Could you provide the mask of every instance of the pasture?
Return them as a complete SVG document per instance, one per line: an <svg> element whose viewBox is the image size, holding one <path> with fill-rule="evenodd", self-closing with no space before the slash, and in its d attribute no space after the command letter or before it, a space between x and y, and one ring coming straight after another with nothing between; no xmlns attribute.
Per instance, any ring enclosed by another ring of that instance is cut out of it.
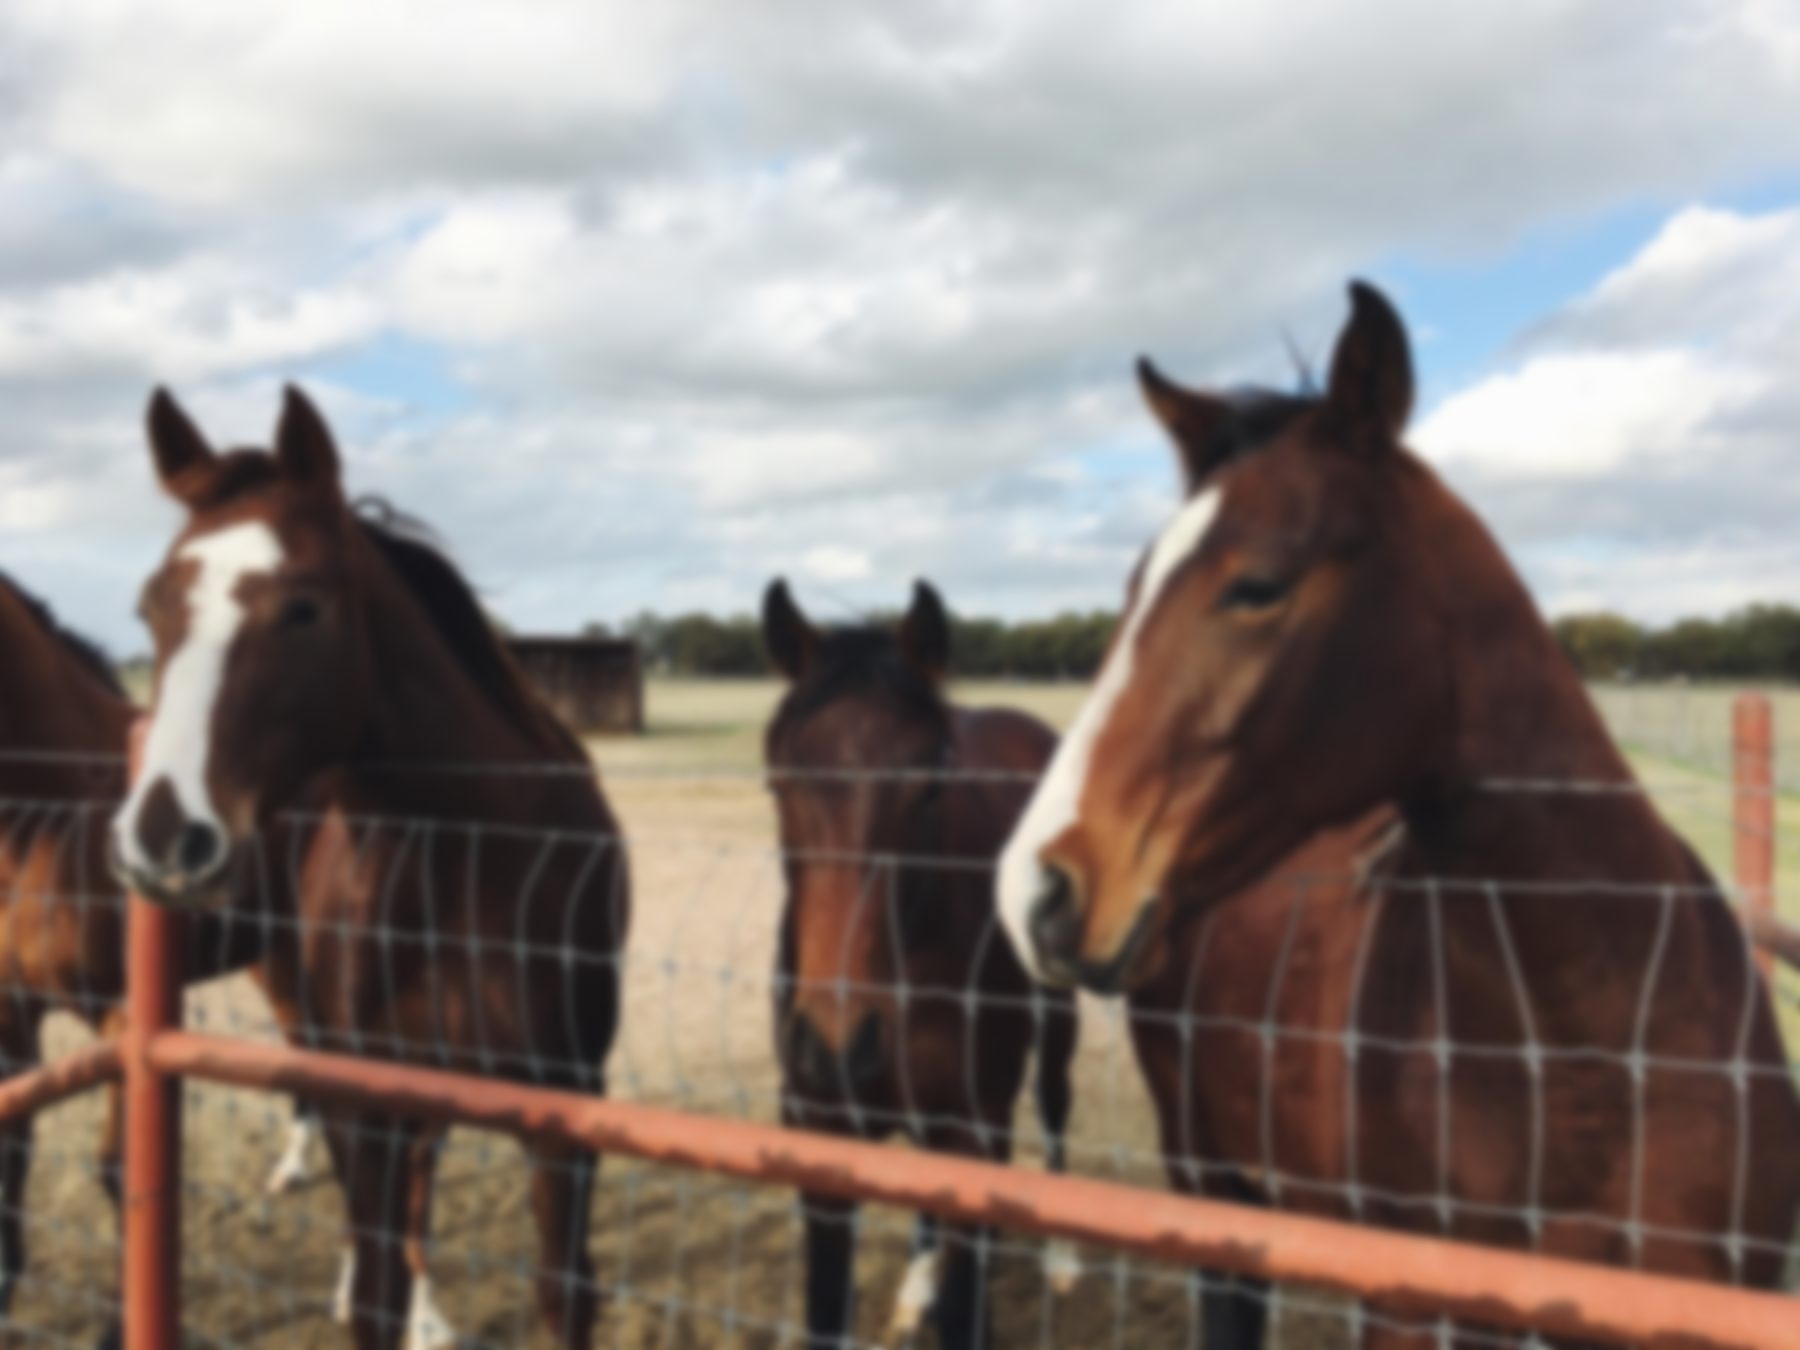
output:
<svg viewBox="0 0 1800 1350"><path fill-rule="evenodd" d="M773 1120L776 1078L769 1035L768 980L781 887L771 814L758 772L761 729L780 692L775 682L651 681L646 736L590 744L631 842L637 904L627 966L625 1030L611 1062L612 1091L624 1097ZM630 1347L798 1344L799 1247L792 1196L610 1158L597 1199L595 1250L608 1300L599 1343ZM287 1102L193 1084L187 1088L186 1291L194 1344L273 1347L341 1344L328 1314L340 1243L339 1201L318 1156L314 1184L279 1200L260 1191L287 1128ZM531 1344L536 1331L528 1274L534 1258L522 1164L511 1141L464 1131L453 1136L439 1168L432 1261L440 1306L477 1345ZM113 1274L110 1220L91 1166L100 1099L92 1095L41 1116L30 1203L34 1265L13 1309L53 1339L92 1339ZM1728 689L1601 689L1600 701L1663 810L1723 880L1731 876ZM1058 1298L1045 1287L1033 1242L1007 1241L1000 1256L999 1343L1093 1346L1177 1344L1187 1325L1182 1275L1094 1254L1077 1292ZM1084 1002L1071 1159L1077 1171L1161 1185L1152 1121L1116 1006ZM877 1343L906 1259L911 1216L877 1211L866 1214L859 1270L862 1339ZM273 1035L261 998L239 977L191 993L189 1023L242 1035ZM971 685L958 690L964 702L1015 704L1065 726L1083 695L1080 685ZM1282 1301L1278 1344L1309 1349L1341 1343L1336 1305L1295 1291ZM1779 798L1778 892L1784 911L1800 916L1800 795ZM1796 748L1776 769L1786 784L1800 786L1800 692L1778 694L1777 740ZM1016 1126L1020 1163L1038 1165L1037 1125L1023 1104ZM76 1032L58 1018L51 1053L71 1048ZM1790 1046L1800 1042L1791 1000L1783 1002Z"/></svg>

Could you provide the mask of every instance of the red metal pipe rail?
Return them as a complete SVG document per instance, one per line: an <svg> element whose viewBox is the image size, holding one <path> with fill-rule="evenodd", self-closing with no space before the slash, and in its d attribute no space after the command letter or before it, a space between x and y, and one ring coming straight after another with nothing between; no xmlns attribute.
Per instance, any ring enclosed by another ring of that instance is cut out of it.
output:
<svg viewBox="0 0 1800 1350"><path fill-rule="evenodd" d="M124 1108L125 1112L122 1318L126 1350L177 1350L180 1336L180 1143L180 1080L155 1068L149 1051L157 1036L181 1025L183 987L181 915L134 894L128 898L126 1024L123 1036ZM134 731L131 750L134 774L142 743L142 722Z"/></svg>
<svg viewBox="0 0 1800 1350"><path fill-rule="evenodd" d="M1774 917L1775 825L1773 714L1770 699L1762 693L1739 694L1733 704L1733 818L1735 882L1744 899L1752 929ZM1758 952L1758 962L1766 978L1772 974L1772 959L1766 948Z"/></svg>
<svg viewBox="0 0 1800 1350"><path fill-rule="evenodd" d="M1151 1259L1309 1285L1381 1301L1385 1307L1624 1346L1663 1347L1792 1347L1800 1344L1800 1300L1300 1217L1078 1177L1058 1176L779 1128L414 1067L170 1030L151 1039L148 1059L158 1072L347 1103L400 1115L565 1140L658 1163L933 1212L946 1218L1104 1244Z"/></svg>
<svg viewBox="0 0 1800 1350"><path fill-rule="evenodd" d="M0 1083L0 1120L31 1114L120 1077L122 1057L120 1047L112 1041L101 1041Z"/></svg>

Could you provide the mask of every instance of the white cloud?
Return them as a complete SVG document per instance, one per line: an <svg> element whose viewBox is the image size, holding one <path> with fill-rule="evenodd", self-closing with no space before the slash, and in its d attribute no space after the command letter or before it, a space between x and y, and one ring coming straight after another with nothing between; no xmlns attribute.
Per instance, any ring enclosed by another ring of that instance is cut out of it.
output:
<svg viewBox="0 0 1800 1350"><path fill-rule="evenodd" d="M1633 257L1536 327L1509 366L1444 400L1417 430L1414 440L1493 514L1504 535L1521 544L1542 596L1554 609L1605 603L1654 618L1788 594L1800 569L1800 544L1790 524L1800 510L1799 402L1792 377L1800 351L1800 210L1745 213L1698 207L1679 212Z"/></svg>
<svg viewBox="0 0 1800 1350"><path fill-rule="evenodd" d="M872 568L869 556L864 550L831 545L813 547L806 551L801 560L802 572L811 579L827 583L865 580L871 576Z"/></svg>
<svg viewBox="0 0 1800 1350"><path fill-rule="evenodd" d="M1604 481L1642 470L1650 461L1699 456L1709 451L1710 427L1763 392L1765 373L1716 361L1693 349L1634 351L1583 351L1540 355L1449 397L1419 427L1412 439L1424 452L1453 470L1471 471L1486 479Z"/></svg>
<svg viewBox="0 0 1800 1350"><path fill-rule="evenodd" d="M59 378L114 371L138 377L193 379L280 362L294 362L369 337L379 326L379 314L368 297L349 287L282 290L265 278L213 259L196 259L166 267L110 273L33 293L0 296L0 378Z"/></svg>
<svg viewBox="0 0 1800 1350"><path fill-rule="evenodd" d="M226 420L266 396L280 376L350 380L392 396L362 409L334 390L356 479L430 515L518 622L552 628L651 605L744 608L768 573L823 557L881 604L911 575L933 573L960 609L1110 603L1170 481L1165 456L1130 392L1129 358L1147 349L1195 380L1268 376L1285 326L1315 347L1339 319L1342 279L1386 258L1488 258L1528 229L1634 201L1684 201L1800 163L1800 23L1771 0L1648 0L1637 6L1533 0L1473 12L1428 0L1225 7L1035 0L626 4L229 0L20 0L0 11L0 379L13 436L0 447L0 520L41 559L93 549L81 595L130 591L164 521L149 507L135 425L149 381L171 378ZM1700 513L1718 510L1750 529L1786 502L1726 490L1773 454L1800 246L1786 216L1692 210L1590 295L1554 314L1491 380L1446 400L1420 437L1533 556L1580 531L1693 543ZM458 398L418 397L380 361L390 344L428 349ZM84 535L100 484L121 496L104 539ZM1683 455L1733 466L1697 485ZM76 617L114 625L118 609L78 601Z"/></svg>

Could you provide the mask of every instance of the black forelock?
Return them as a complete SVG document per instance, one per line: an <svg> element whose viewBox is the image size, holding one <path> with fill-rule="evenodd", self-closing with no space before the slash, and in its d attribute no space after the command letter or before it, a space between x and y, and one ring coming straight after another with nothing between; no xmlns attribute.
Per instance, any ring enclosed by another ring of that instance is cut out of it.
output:
<svg viewBox="0 0 1800 1350"><path fill-rule="evenodd" d="M1206 455L1206 463L1215 467L1222 466L1271 442L1301 417L1320 406L1321 400L1316 394L1283 392L1262 386L1246 385L1230 389L1222 396L1229 414L1220 421Z"/></svg>
<svg viewBox="0 0 1800 1350"><path fill-rule="evenodd" d="M939 686L904 658L895 632L881 625L857 625L822 629L810 666L783 698L770 729L771 740L779 739L801 722L840 699L870 694L893 698L907 711L939 722L948 721L948 705Z"/></svg>
<svg viewBox="0 0 1800 1350"><path fill-rule="evenodd" d="M213 509L226 505L238 498L274 485L280 478L280 471L272 452L258 448L238 447L221 453L202 471L204 476L192 505L199 509Z"/></svg>

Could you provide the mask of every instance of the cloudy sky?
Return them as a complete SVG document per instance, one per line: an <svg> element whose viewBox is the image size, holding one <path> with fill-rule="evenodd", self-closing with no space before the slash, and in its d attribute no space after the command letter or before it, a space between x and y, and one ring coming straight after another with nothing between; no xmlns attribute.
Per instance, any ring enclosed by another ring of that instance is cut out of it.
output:
<svg viewBox="0 0 1800 1350"><path fill-rule="evenodd" d="M1128 363L1141 350L1195 383L1288 379L1284 338L1322 358L1342 316L1344 280L1364 274L1390 290L1412 323L1425 393L1412 438L1491 519L1551 611L1605 603L1653 620L1768 597L1800 601L1800 9L1785 0L1522 0L1477 8L1428 0L1067 4L1052 0L659 4L187 0L8 0L0 21L0 562L120 652L138 649L134 592L176 519L154 492L139 425L148 388L168 381L219 441L266 442L281 380L303 381L337 423L355 489L383 492L437 525L500 614L519 627L554 630L647 607L746 610L778 571L821 613L899 602L912 575L934 576L959 610L1020 615L1115 601L1130 559L1173 501L1170 458L1136 401Z"/></svg>

